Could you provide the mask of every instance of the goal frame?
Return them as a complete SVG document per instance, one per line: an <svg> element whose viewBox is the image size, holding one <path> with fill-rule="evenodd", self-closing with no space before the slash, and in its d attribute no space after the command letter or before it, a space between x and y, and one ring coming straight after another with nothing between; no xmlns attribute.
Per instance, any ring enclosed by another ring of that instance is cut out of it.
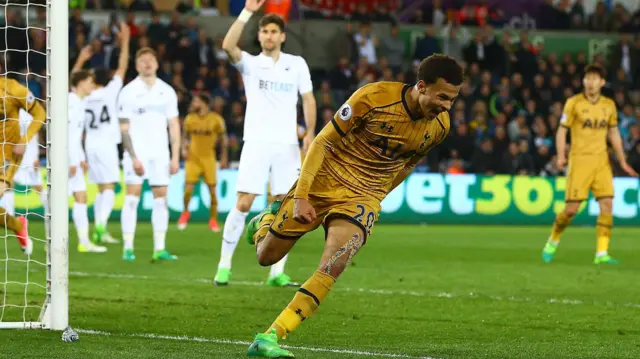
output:
<svg viewBox="0 0 640 359"><path fill-rule="evenodd" d="M47 154L46 163L47 175L48 205L44 210L46 241L46 296L37 322L0 322L0 329L40 329L63 330L69 325L68 279L69 275L69 212L67 188L68 184L68 119L67 107L69 86L68 41L68 29L69 3L61 0L46 0L46 7L46 123L46 142Z"/></svg>

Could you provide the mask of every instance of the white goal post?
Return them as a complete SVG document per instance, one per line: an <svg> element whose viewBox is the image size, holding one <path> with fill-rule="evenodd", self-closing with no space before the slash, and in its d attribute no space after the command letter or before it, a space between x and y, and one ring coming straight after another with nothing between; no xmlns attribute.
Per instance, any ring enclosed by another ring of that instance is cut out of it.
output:
<svg viewBox="0 0 640 359"><path fill-rule="evenodd" d="M35 220L32 227L44 225L45 238L40 240L34 239L34 252L31 257L12 258L16 245L14 236L8 234L4 236L5 244L4 273L0 272L0 281L4 282L4 288L0 284L2 311L0 318L0 329L40 329L63 330L69 325L68 311L69 307L68 294L69 254L68 195L67 191L68 177L68 131L67 96L69 89L69 37L68 28L69 18L68 1L58 0L46 0L46 90L42 90L46 95L46 169L48 204L44 210L44 223ZM9 0L4 4L5 20L9 7L24 14L24 18L28 19L29 13L43 8L41 0L37 5L35 0ZM10 284L23 286L24 298L19 304L7 303L7 289ZM26 273L11 273L12 265L17 263L26 267ZM20 321L13 317L4 313L6 308L18 310ZM46 271L45 276L36 276L38 282L30 281L30 274ZM37 294L33 296L29 295L29 288L34 288ZM5 25L5 44L8 30L11 26ZM2 76L6 76L11 72L4 68ZM26 314L29 308L34 310L34 315ZM27 47L26 54L28 60L31 49ZM15 280L16 276L26 276L19 281ZM27 19L27 32L32 27ZM6 66L8 47L4 57ZM26 76L38 76L27 72ZM35 318L38 309L40 314ZM44 262L37 258L44 258Z"/></svg>

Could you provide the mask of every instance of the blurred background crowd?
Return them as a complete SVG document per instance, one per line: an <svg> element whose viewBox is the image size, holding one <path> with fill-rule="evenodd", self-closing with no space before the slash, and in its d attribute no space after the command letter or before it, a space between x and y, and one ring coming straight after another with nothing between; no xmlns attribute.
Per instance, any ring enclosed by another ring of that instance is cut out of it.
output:
<svg viewBox="0 0 640 359"><path fill-rule="evenodd" d="M326 51L331 54L333 66L312 69L318 112L317 132L327 123L344 100L357 88L373 81L414 82L418 61L434 53L443 52L462 60L469 74L451 111L452 127L448 140L421 163L418 170L453 173L557 175L563 172L555 166L554 138L565 99L581 92L583 67L590 61L600 62L609 70L605 94L615 100L619 113L619 125L631 165L640 172L640 11L635 0L626 2L567 0L522 1L460 0L441 1L305 0L274 0L274 8L291 20L347 20L346 25ZM173 86L179 95L181 116L186 116L192 96L204 91L213 97L212 109L224 117L230 139L230 161L237 161L241 150L246 98L241 76L230 64L221 46L222 37L210 35L197 24L196 16L237 15L245 1L199 0L70 0L69 38L71 67L83 46L91 46L93 55L86 66L116 68L119 49L116 33L119 21L124 21L132 28L131 54L141 47L150 46L157 51L160 64L159 77ZM30 30L24 30L26 19L21 13L5 7L2 49L35 50L27 52L11 51L6 66L12 71L36 74L28 77L28 85L37 97L43 98L43 78L46 67L44 31L36 28L45 26L43 9L29 22ZM543 52L545 44L531 41L536 29L618 33L606 56L599 55L589 58L586 51L575 53ZM399 34L399 26L406 23L424 25L424 31L411 50ZM89 9L120 10L107 25L96 25L87 14ZM459 36L461 26L473 28L469 39ZM519 12L527 10L514 27L513 12ZM170 21L162 21L158 12L169 11ZM127 76L129 80L136 76L132 61ZM386 23L384 35L374 30ZM140 14L150 15L150 20L140 20ZM300 110L300 124L305 123Z"/></svg>

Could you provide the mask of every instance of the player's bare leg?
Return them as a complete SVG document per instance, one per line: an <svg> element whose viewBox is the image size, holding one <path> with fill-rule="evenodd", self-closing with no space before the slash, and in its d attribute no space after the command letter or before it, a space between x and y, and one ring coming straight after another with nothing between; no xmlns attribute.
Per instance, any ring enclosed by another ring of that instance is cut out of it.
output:
<svg viewBox="0 0 640 359"><path fill-rule="evenodd" d="M329 220L324 251L318 268L310 278L298 290L293 299L276 319L265 334L258 334L249 349L249 355L258 356L270 350L280 350L276 340L284 338L318 310L320 304L329 293L336 280L349 265L356 254L364 244L365 240L364 233L360 227L347 220L341 219ZM279 242L273 241L263 241L259 249L259 260L261 264L266 265L277 260ZM265 240L269 239L268 235Z"/></svg>
<svg viewBox="0 0 640 359"><path fill-rule="evenodd" d="M126 193L125 200L121 215L121 224L123 240L123 260L130 261L135 260L134 247L134 241L137 222L137 209L141 192L142 186L141 184L126 184Z"/></svg>
<svg viewBox="0 0 640 359"><path fill-rule="evenodd" d="M608 253L609 245L613 223L612 206L612 197L604 197L598 199L600 209L600 213L597 219L596 229L597 235L597 250L594 262L596 264L619 264L618 260L612 258Z"/></svg>
<svg viewBox="0 0 640 359"><path fill-rule="evenodd" d="M98 187L99 191L94 202L94 219L95 225L94 232L92 236L92 241L95 243L119 243L119 241L112 237L107 230L107 224L114 206L115 196L115 184L99 184Z"/></svg>
<svg viewBox="0 0 640 359"><path fill-rule="evenodd" d="M551 234L543 249L542 256L543 261L548 263L552 261L560 241L560 237L566 228L570 223L578 212L582 201L567 201L564 210L557 215L553 225Z"/></svg>
<svg viewBox="0 0 640 359"><path fill-rule="evenodd" d="M91 242L89 238L89 224L87 204L87 196L85 191L73 193L74 201L72 209L72 216L78 239L78 244L77 246L78 252L85 253L103 253L107 251L107 248L102 246L97 245Z"/></svg>
<svg viewBox="0 0 640 359"><path fill-rule="evenodd" d="M4 227L10 229L15 233L21 248L25 254L30 255L33 250L33 243L28 234L28 223L26 218L21 216L20 217L16 217L10 214L2 207L0 207L0 227ZM12 190L5 181L0 181L0 198L7 192Z"/></svg>
<svg viewBox="0 0 640 359"><path fill-rule="evenodd" d="M231 275L232 259L235 250L244 230L246 218L256 196L256 194L238 192L237 197L236 206L231 209L225 221L222 239L221 254L217 272L214 278L214 284L218 286L224 286L228 284Z"/></svg>
<svg viewBox="0 0 640 359"><path fill-rule="evenodd" d="M211 184L213 185L208 185L210 196L210 210L209 227L211 231L216 232L220 232L220 228L217 220L218 216L218 205L216 191L216 184Z"/></svg>
<svg viewBox="0 0 640 359"><path fill-rule="evenodd" d="M180 216L178 220L177 226L178 230L183 230L187 227L191 214L189 210L189 205L194 191L195 183L185 183L184 193L183 200L183 211Z"/></svg>
<svg viewBox="0 0 640 359"><path fill-rule="evenodd" d="M152 259L154 261L173 260L177 260L178 257L168 252L165 247L166 234L168 229L169 217L169 211L166 197L167 195L167 186L153 186L151 187L154 198L152 210L152 220L154 248Z"/></svg>

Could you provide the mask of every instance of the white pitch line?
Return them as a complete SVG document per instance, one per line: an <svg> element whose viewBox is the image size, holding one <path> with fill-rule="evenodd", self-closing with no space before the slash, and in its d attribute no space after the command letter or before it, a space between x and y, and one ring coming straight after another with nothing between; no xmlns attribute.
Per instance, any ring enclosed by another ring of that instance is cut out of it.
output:
<svg viewBox="0 0 640 359"><path fill-rule="evenodd" d="M545 302L549 304L580 305L601 305L617 307L621 307L640 308L640 303L616 303L608 301L606 302L586 302L581 300L556 298L538 299L523 297L486 295L479 293L458 294L446 292L433 293L399 290L360 288L337 287L332 289L332 291L356 292L362 293L386 295L399 295L419 297L456 299L487 299L497 301L520 302ZM212 279L199 278L186 280L178 278L162 278L139 275L101 273L75 272L70 272L69 275L79 277L95 277L121 279L169 280L190 283L212 283ZM259 286L263 286L265 282L249 281L231 281L231 285Z"/></svg>
<svg viewBox="0 0 640 359"><path fill-rule="evenodd" d="M248 341L241 341L224 339L181 336L172 336L149 333L117 334L102 331L87 329L75 329L78 333L103 336L114 336L129 337L153 339L179 341L223 344L248 346L252 343ZM394 354L355 350L327 348L300 346L281 345L282 348L295 350L319 352L356 355L374 357L397 358L424 359L441 359L427 356L413 356L405 354Z"/></svg>

